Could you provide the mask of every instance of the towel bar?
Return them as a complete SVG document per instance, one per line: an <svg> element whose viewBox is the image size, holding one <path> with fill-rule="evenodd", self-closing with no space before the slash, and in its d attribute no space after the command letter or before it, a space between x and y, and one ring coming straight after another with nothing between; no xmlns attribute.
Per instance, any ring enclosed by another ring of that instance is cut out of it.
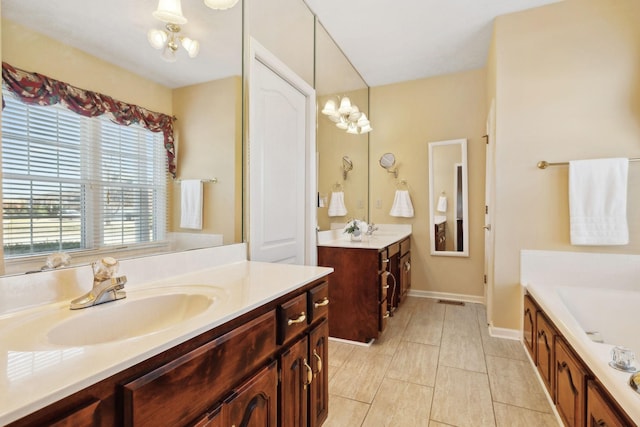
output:
<svg viewBox="0 0 640 427"><path fill-rule="evenodd" d="M569 162L558 162L552 163L554 162L549 162L542 160L544 161L539 161L536 166L540 169L545 169L550 166L556 166L569 165ZM640 158L629 158L630 163L631 162L640 161Z"/></svg>

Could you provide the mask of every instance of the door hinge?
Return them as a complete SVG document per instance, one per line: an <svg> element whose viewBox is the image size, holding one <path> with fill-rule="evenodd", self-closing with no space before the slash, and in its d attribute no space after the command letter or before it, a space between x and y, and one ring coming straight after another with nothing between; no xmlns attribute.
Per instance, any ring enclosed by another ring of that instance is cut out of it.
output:
<svg viewBox="0 0 640 427"><path fill-rule="evenodd" d="M484 284L487 284L487 276L485 273L483 277Z"/></svg>
<svg viewBox="0 0 640 427"><path fill-rule="evenodd" d="M488 214L488 205L485 205L485 214Z"/></svg>
<svg viewBox="0 0 640 427"><path fill-rule="evenodd" d="M486 142L486 144L489 144L489 135L487 134L488 135L483 135L482 138L485 138Z"/></svg>

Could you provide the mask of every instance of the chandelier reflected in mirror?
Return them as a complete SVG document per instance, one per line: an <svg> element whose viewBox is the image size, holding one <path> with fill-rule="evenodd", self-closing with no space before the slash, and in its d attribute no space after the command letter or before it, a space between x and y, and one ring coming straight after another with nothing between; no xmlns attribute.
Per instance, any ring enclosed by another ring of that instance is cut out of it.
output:
<svg viewBox="0 0 640 427"><path fill-rule="evenodd" d="M180 0L159 0L158 6L157 10L152 13L153 17L165 23L165 30L152 29L148 31L147 35L150 45L154 48L162 51L162 58L169 62L176 62L176 54L180 45L185 49L189 57L193 58L197 56L199 51L199 42L181 34L181 25L187 24L187 19L183 16Z"/></svg>
<svg viewBox="0 0 640 427"><path fill-rule="evenodd" d="M372 131L369 120L367 118L365 113L360 111L357 105L351 103L350 97L330 98L325 104L321 112L334 122L338 128L344 130L350 134L363 134Z"/></svg>

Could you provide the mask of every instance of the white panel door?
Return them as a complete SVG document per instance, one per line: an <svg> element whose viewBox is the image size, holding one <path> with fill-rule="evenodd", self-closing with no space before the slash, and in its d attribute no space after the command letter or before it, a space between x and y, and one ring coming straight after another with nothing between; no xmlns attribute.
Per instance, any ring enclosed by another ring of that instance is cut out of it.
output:
<svg viewBox="0 0 640 427"><path fill-rule="evenodd" d="M314 128L309 121L309 94L303 92L272 64L257 58L252 63L250 97L249 176L250 197L249 201L250 219L249 230L250 260L296 264L305 264L307 260L307 224L311 226L307 217L307 186L311 172L315 176L315 170L308 171L308 151L315 148L309 146L309 129Z"/></svg>

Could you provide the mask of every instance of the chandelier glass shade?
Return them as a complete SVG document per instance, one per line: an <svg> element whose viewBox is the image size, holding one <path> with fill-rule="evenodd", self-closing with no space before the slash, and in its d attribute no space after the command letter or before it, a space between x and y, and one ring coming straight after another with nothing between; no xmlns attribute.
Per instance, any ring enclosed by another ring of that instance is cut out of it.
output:
<svg viewBox="0 0 640 427"><path fill-rule="evenodd" d="M182 12L180 0L159 0L158 9L151 14L157 19L165 23L165 30L152 29L148 31L147 36L149 42L152 47L162 51L162 58L169 62L176 62L176 53L181 44L186 51L189 57L193 58L197 56L199 51L199 42L190 38L180 34L181 30L180 25L186 24L187 20L182 14Z"/></svg>
<svg viewBox="0 0 640 427"><path fill-rule="evenodd" d="M344 130L350 134L361 134L370 132L372 129L365 113L361 112L356 104L352 104L350 99L346 96L341 98L332 98L327 101L321 111L321 113L327 116L330 120L334 122L339 129Z"/></svg>
<svg viewBox="0 0 640 427"><path fill-rule="evenodd" d="M218 10L224 10L232 8L238 1L239 0L204 0L204 4L210 8Z"/></svg>

